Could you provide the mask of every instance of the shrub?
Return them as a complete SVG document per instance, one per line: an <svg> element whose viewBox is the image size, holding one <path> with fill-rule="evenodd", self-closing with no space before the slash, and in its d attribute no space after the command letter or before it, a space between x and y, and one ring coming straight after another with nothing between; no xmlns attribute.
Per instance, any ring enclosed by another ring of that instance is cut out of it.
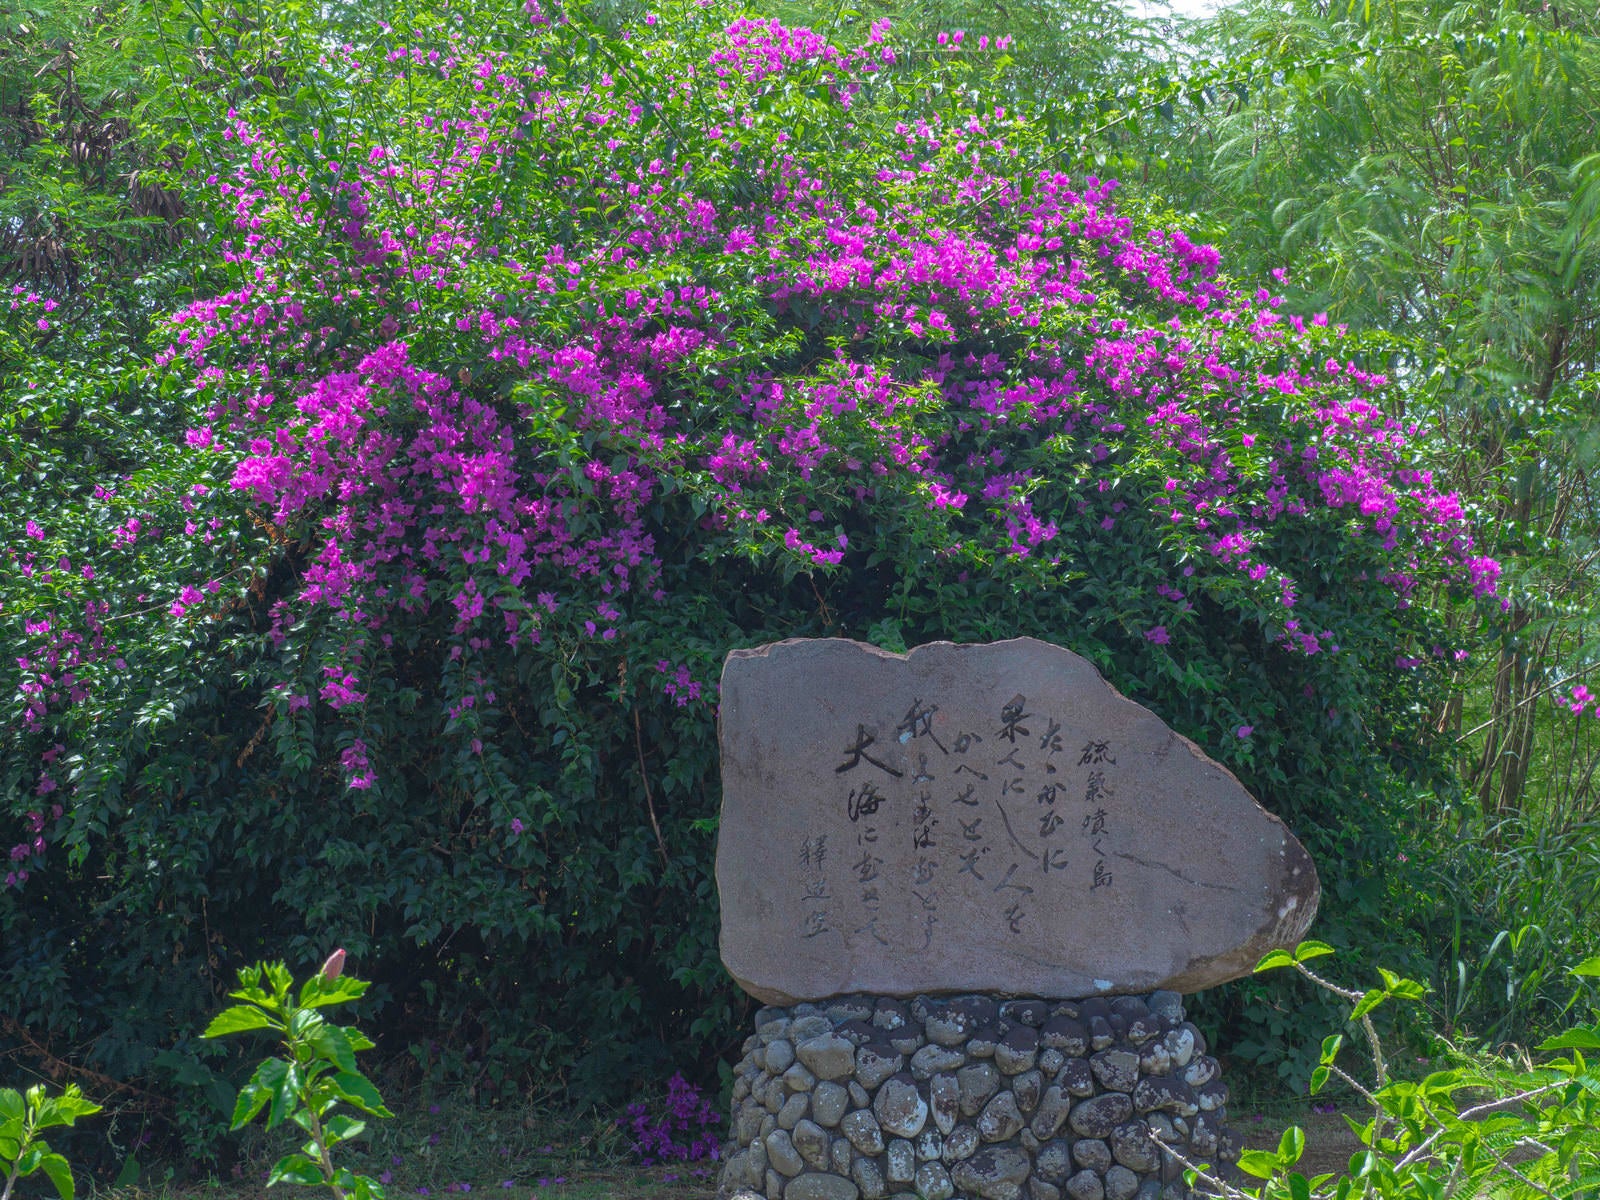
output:
<svg viewBox="0 0 1600 1200"><path fill-rule="evenodd" d="M119 1077L216 1077L198 1048L180 1039L235 965L340 941L371 965L388 1038L485 1095L553 1070L586 1097L729 1049L745 1007L716 962L711 850L717 799L714 681L728 649L793 636L856 636L888 647L1033 634L1069 646L1228 766L1299 831L1327 874L1331 940L1385 940L1383 877L1355 873L1389 860L1409 780L1446 783L1430 717L1458 654L1442 619L1454 603L1492 600L1498 566L1475 550L1465 504L1435 484L1427 433L1384 410L1392 387L1355 338L1224 277L1217 252L1166 223L1117 211L1112 181L1067 174L1038 129L983 98L1004 57L987 44L894 48L880 23L856 45L686 2L616 36L530 1L524 14L414 7L326 52L293 23L225 31L239 57L272 54L281 90L253 76L225 110L187 113L191 153L208 174L191 202L217 224L206 294L175 313L141 369L116 384L153 414L131 472L108 479L56 455L41 473L5 466L22 502L0 514L5 685L21 714L0 733L0 779L15 840L0 901L0 989L36 1044L93 1044L88 1060ZM41 413L88 388L27 341L34 299L21 296L13 393Z"/></svg>

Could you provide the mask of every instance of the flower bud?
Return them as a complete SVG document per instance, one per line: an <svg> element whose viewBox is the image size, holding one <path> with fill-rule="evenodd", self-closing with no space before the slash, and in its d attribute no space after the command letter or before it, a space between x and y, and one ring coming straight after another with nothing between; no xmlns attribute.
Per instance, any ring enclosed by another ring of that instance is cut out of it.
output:
<svg viewBox="0 0 1600 1200"><path fill-rule="evenodd" d="M346 956L346 951L341 947L328 956L321 969L321 975L327 981L332 982L341 974Z"/></svg>

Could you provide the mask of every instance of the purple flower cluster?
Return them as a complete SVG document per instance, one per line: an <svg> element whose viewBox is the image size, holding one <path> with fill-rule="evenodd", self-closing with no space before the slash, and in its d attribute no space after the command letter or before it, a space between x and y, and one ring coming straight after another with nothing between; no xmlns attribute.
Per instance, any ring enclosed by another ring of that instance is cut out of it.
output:
<svg viewBox="0 0 1600 1200"><path fill-rule="evenodd" d="M491 661L498 654L606 646L674 708L709 703L695 668L651 633L672 556L755 560L790 575L852 569L871 533L919 546L958 578L1012 568L1071 579L1083 545L1144 538L1151 548L1147 603L1129 630L1146 654L1164 655L1195 623L1194 598L1209 589L1247 598L1272 643L1296 657L1337 652L1341 632L1297 607L1305 590L1285 536L1300 528L1336 529L1379 563L1371 572L1403 606L1422 588L1492 597L1500 566L1477 550L1463 506L1419 461L1420 431L1381 410L1386 384L1324 319L1285 315L1280 298L1226 283L1217 250L1175 229L1141 229L1113 206L1114 181L1070 178L1025 153L1038 132L1000 108L856 124L873 79L903 68L878 22L860 46L837 48L813 31L742 18L713 33L630 31L630 52L664 91L650 108L609 72L582 83L561 76L565 30L533 9L525 46L486 48L459 31L390 33L380 49L336 55L350 87L394 96L425 85L438 103L396 109L345 140L322 138L320 160L251 116L230 112L212 182L232 222L225 251L233 285L176 313L160 365L181 374L203 404L185 447L231 481L231 496L195 490L181 532L141 511L120 516L111 540L124 553L167 536L209 548L230 506L248 505L275 544L307 546L297 594L273 611L269 641L281 647L308 616L327 622L323 660L269 692L281 723L316 702L357 718L401 629L432 619L449 645L448 727L467 727L496 702ZM21 658L23 722L43 737L51 715L84 699L83 663L117 658L93 601L77 612L39 612ZM818 91L843 142L825 154L772 127L768 107ZM534 148L552 180L537 220L510 221L499 181ZM209 619L223 571L213 570L148 601L177 623ZM347 787L371 788L382 770L381 749L356 738L340 754ZM813 327L829 331L828 351L790 358L766 345ZM71 573L29 545L8 553L23 571ZM688 143L658 123L673 104L698 122Z"/></svg>
<svg viewBox="0 0 1600 1200"><path fill-rule="evenodd" d="M660 1162L698 1161L718 1158L720 1139L714 1127L722 1120L695 1086L687 1082L680 1073L675 1073L669 1081L663 1111L655 1115L643 1101L631 1104L617 1124L630 1132L633 1149L645 1166Z"/></svg>

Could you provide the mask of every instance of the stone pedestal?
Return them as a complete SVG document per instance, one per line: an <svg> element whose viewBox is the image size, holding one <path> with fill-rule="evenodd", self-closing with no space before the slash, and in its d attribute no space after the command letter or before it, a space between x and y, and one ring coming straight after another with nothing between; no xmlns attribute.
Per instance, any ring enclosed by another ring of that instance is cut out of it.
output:
<svg viewBox="0 0 1600 1200"><path fill-rule="evenodd" d="M1158 1138L1192 1161L1231 1165L1238 1147L1223 1124L1226 1091L1200 1032L1187 1021L1177 992L1161 991L1074 1001L1004 1000L982 995L898 998L858 995L761 1010L736 1070L731 1141L725 1148L718 1197L749 1191L770 1200L877 1200L897 1196L937 1200L1177 1200L1185 1194L1181 1167L1155 1143Z"/></svg>

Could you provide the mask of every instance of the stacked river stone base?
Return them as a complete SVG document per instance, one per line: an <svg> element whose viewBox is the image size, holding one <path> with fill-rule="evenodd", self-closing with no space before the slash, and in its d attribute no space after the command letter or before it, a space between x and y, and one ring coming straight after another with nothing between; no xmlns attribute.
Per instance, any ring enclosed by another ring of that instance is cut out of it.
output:
<svg viewBox="0 0 1600 1200"><path fill-rule="evenodd" d="M1232 1164L1238 1148L1223 1126L1226 1089L1197 1029L1186 1021L1179 993L1162 992L1074 1001L1008 1000L974 995L904 1000L859 996L761 1010L735 1074L733 1140L725 1149L719 1197L749 1190L773 1200L866 1200L915 1195L927 1200L1179 1200L1185 1193L1180 1166L1154 1143L1156 1137L1193 1162Z"/></svg>

